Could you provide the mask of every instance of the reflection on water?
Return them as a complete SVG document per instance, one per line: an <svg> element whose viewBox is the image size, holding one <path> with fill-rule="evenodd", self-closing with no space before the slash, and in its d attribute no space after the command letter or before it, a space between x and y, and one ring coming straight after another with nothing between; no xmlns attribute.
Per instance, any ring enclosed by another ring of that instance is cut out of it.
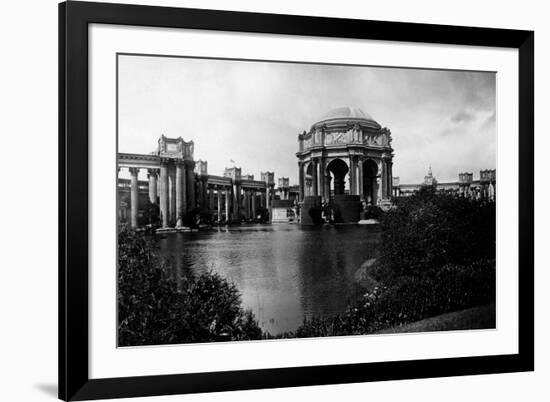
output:
<svg viewBox="0 0 550 402"><path fill-rule="evenodd" d="M364 261L375 256L379 234L372 226L348 225L310 228L292 224L276 224L271 225L244 225L236 227L215 229L211 231L169 234L159 240L161 255L173 260L175 279L188 272L199 274L210 270L219 273L234 283L241 292L244 307L253 311L263 329L273 334L296 329L305 317L326 316L344 311L352 292L355 273Z"/></svg>

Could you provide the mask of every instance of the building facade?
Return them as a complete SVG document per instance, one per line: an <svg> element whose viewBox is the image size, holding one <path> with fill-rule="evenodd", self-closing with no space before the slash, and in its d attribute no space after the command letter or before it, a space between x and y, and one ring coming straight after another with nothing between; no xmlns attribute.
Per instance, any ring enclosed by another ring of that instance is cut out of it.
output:
<svg viewBox="0 0 550 402"><path fill-rule="evenodd" d="M433 175L430 167L423 183L415 184L401 184L399 177L393 177L393 197L409 196L426 186L430 186L435 188L437 192L474 199L480 199L494 201L496 200L496 169L491 169L481 170L479 173L479 179L474 179L473 172L462 172L458 174L458 180L446 182L438 182Z"/></svg>
<svg viewBox="0 0 550 402"><path fill-rule="evenodd" d="M391 204L392 189L393 185L392 178L393 154L391 133L389 129L381 127L372 117L358 108L342 107L330 111L307 130L298 136L298 151L296 155L298 159L299 183L299 201L305 205L305 209L315 208L321 205L328 205L345 213L356 211L343 217L342 221L358 221L360 211L367 205L375 205L386 206ZM307 221L307 216L302 215Z"/></svg>
<svg viewBox="0 0 550 402"><path fill-rule="evenodd" d="M128 169L131 179L118 178L118 205L119 221L127 222L134 228L139 226L140 219L147 205L154 204L159 206L162 228L179 228L184 226L184 218L192 212L202 211L211 213L217 222L238 222L256 220L260 212L264 211L263 219L271 219L271 210L273 201L276 197L274 172L261 172L261 180L254 180L254 175L243 175L238 167L226 168L222 176L208 174L208 161L194 160L194 141L187 142L180 138L169 138L164 136L159 137L157 150L149 154L118 153L118 169ZM147 171L147 181L137 179L140 171Z"/></svg>
<svg viewBox="0 0 550 402"><path fill-rule="evenodd" d="M299 172L300 200L307 196L320 196L323 202L330 202L332 195L356 195L369 205L378 205L390 200L392 192L392 180L393 150L391 146L391 133L389 129L381 127L371 116L357 108L344 107L329 111L320 121L314 123L311 128L298 136L298 144L299 150L296 154L298 160Z"/></svg>

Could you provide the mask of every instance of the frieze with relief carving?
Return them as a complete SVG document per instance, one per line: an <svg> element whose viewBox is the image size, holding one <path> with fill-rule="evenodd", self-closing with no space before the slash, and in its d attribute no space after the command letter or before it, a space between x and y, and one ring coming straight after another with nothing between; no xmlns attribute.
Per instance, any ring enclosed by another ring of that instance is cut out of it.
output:
<svg viewBox="0 0 550 402"><path fill-rule="evenodd" d="M323 145L327 146L336 145L359 144L377 147L391 147L391 132L386 128L381 129L379 132L375 133L364 132L362 128L357 124L345 131L325 132L319 128L308 137L303 138L303 149L308 149L314 146L319 146Z"/></svg>

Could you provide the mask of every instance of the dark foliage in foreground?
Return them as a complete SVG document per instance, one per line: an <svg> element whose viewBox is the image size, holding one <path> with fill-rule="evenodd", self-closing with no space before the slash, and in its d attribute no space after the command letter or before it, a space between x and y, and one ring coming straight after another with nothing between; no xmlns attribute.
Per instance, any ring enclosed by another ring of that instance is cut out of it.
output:
<svg viewBox="0 0 550 402"><path fill-rule="evenodd" d="M398 200L396 207L384 214L381 220L382 237L380 247L381 257L379 261L380 270L375 273L386 281L401 276L412 276L423 277L435 275L440 268L447 264L467 265L481 259L495 259L496 219L494 202L479 201L438 194L429 186L410 197L404 197Z"/></svg>
<svg viewBox="0 0 550 402"><path fill-rule="evenodd" d="M365 208L365 219L381 219L384 214L383 210L379 207L370 205Z"/></svg>
<svg viewBox="0 0 550 402"><path fill-rule="evenodd" d="M157 227L161 225L161 218L160 209L158 204L154 204L149 201L144 210L142 220L141 218L140 224L141 226L146 225Z"/></svg>
<svg viewBox="0 0 550 402"><path fill-rule="evenodd" d="M366 292L345 313L329 318L316 318L305 320L295 333L284 336L308 337L364 334L449 312L495 302L495 204L438 194L429 187L410 197L399 200L396 207L381 216L382 241L380 245L381 255L375 268L369 273L381 285Z"/></svg>
<svg viewBox="0 0 550 402"><path fill-rule="evenodd" d="M146 345L234 340L261 339L262 333L252 313L242 309L240 295L236 287L217 274L211 273L204 274L197 278L183 278L179 288L175 281L169 277L166 267L155 259L153 252L155 245L144 236L131 230L122 230L119 234L118 305L118 346Z"/></svg>
<svg viewBox="0 0 550 402"><path fill-rule="evenodd" d="M468 266L450 265L444 266L434 277L402 277L397 279L389 286L382 286L364 294L361 299L344 313L330 318L314 318L310 320L304 320L303 324L299 327L294 336L303 337L333 336L372 333L388 327L392 327L453 311L494 302L495 280L494 260L488 260L474 263Z"/></svg>

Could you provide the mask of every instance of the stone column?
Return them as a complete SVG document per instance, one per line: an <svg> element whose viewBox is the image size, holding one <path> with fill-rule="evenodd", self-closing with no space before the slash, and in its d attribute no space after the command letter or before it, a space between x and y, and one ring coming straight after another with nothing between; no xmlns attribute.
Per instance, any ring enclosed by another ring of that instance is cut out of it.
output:
<svg viewBox="0 0 550 402"><path fill-rule="evenodd" d="M381 189L381 199L383 200L387 199L387 164L386 160L382 160L381 163Z"/></svg>
<svg viewBox="0 0 550 402"><path fill-rule="evenodd" d="M318 171L316 159L312 159L311 163L312 165L312 195L315 196L319 195L318 188L318 180L317 175Z"/></svg>
<svg viewBox="0 0 550 402"><path fill-rule="evenodd" d="M361 161L359 161L358 168L358 191L361 200L364 200L364 196L363 169L363 162Z"/></svg>
<svg viewBox="0 0 550 402"><path fill-rule="evenodd" d="M241 197L241 188L240 183L234 181L233 190L234 195L233 200L233 220L237 222L240 220Z"/></svg>
<svg viewBox="0 0 550 402"><path fill-rule="evenodd" d="M267 185L266 188L266 209L268 210L269 216L269 221L271 221L272 217L272 202L271 204L272 189L270 185Z"/></svg>
<svg viewBox="0 0 550 402"><path fill-rule="evenodd" d="M176 220L176 170L174 165L171 165L168 170L169 188L169 226L175 226Z"/></svg>
<svg viewBox="0 0 550 402"><path fill-rule="evenodd" d="M216 186L217 194L217 207L218 219L218 223L222 222L221 221L222 213L222 195L221 188L220 186Z"/></svg>
<svg viewBox="0 0 550 402"><path fill-rule="evenodd" d="M304 166L303 162L299 162L298 164L299 168L299 196L298 201L302 201L304 199L305 193L305 177Z"/></svg>
<svg viewBox="0 0 550 402"><path fill-rule="evenodd" d="M252 192L252 198L251 202L252 206L251 205L252 211L252 218L255 219L256 219L256 194L255 190L253 191Z"/></svg>
<svg viewBox="0 0 550 402"><path fill-rule="evenodd" d="M230 221L231 212L230 207L230 190L227 186L225 189L225 206L226 220L228 224Z"/></svg>
<svg viewBox="0 0 550 402"><path fill-rule="evenodd" d="M250 189L249 191L248 198L249 218L253 218L254 216L252 209L254 193L254 190Z"/></svg>
<svg viewBox="0 0 550 402"><path fill-rule="evenodd" d="M180 227L183 226L183 218L184 214L183 199L184 194L183 183L183 177L185 174L183 163L178 163L176 166L176 179L175 177L176 183L176 227Z"/></svg>
<svg viewBox="0 0 550 402"><path fill-rule="evenodd" d="M194 164L190 164L186 166L187 174L187 186L188 211L190 211L196 207L195 190L195 174L193 170L194 168Z"/></svg>
<svg viewBox="0 0 550 402"><path fill-rule="evenodd" d="M209 179L205 176L203 177L202 178L203 200L203 208L205 208L205 209L210 207L209 200L208 180Z"/></svg>
<svg viewBox="0 0 550 402"><path fill-rule="evenodd" d="M355 183L356 195L360 195L360 187L361 189L360 181L361 177L360 172L360 162L359 157L357 157L355 163Z"/></svg>
<svg viewBox="0 0 550 402"><path fill-rule="evenodd" d="M209 186L207 182L208 200L209 202L208 207L211 212L213 212L215 209L215 189L213 186Z"/></svg>
<svg viewBox="0 0 550 402"><path fill-rule="evenodd" d="M356 193L356 173L355 169L356 163L354 156L350 156L349 177L349 181L350 195L355 195Z"/></svg>
<svg viewBox="0 0 550 402"><path fill-rule="evenodd" d="M242 213L245 220L248 218L247 211L247 191L246 189L242 189L242 191L241 195L242 195L240 204Z"/></svg>
<svg viewBox="0 0 550 402"><path fill-rule="evenodd" d="M166 162L161 162L160 173L160 210L162 218L162 224L163 228L168 227L168 221L169 223L168 216L168 167Z"/></svg>
<svg viewBox="0 0 550 402"><path fill-rule="evenodd" d="M250 194L250 190L246 189L248 190L245 190L245 197L244 201L245 207L245 215L247 220L251 218L250 210L251 206Z"/></svg>
<svg viewBox="0 0 550 402"><path fill-rule="evenodd" d="M131 167L129 170L131 176L131 227L136 229L138 225L137 221L138 215L138 196L139 198L138 189L138 176L139 168Z"/></svg>
<svg viewBox="0 0 550 402"><path fill-rule="evenodd" d="M388 194L391 195L393 194L393 163L392 161L388 161Z"/></svg>
<svg viewBox="0 0 550 402"><path fill-rule="evenodd" d="M317 175L318 181L318 195L320 195L324 201L325 199L326 201L325 188L325 173L324 175L325 167L325 161L323 157L319 159Z"/></svg>
<svg viewBox="0 0 550 402"><path fill-rule="evenodd" d="M196 196L197 200L196 201L198 205L202 208L203 206L203 199L202 182L200 178L201 177L196 177Z"/></svg>
<svg viewBox="0 0 550 402"><path fill-rule="evenodd" d="M148 187L149 195L149 199L152 204L157 204L157 181L158 169L148 169L148 178L149 182Z"/></svg>
<svg viewBox="0 0 550 402"><path fill-rule="evenodd" d="M182 161L181 168L181 180L182 198L182 202L181 206L182 212L182 216L183 218L187 214L189 205L188 198L188 188L187 181L188 183L185 161Z"/></svg>
<svg viewBox="0 0 550 402"><path fill-rule="evenodd" d="M202 209L206 208L207 203L207 199L206 182L204 179L204 177L200 176L197 182L198 188L199 205Z"/></svg>

